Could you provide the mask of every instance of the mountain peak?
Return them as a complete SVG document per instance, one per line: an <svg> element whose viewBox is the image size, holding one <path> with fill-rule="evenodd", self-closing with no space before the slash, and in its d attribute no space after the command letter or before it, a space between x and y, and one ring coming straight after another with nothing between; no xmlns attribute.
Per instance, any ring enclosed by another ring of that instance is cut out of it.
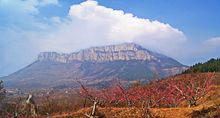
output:
<svg viewBox="0 0 220 118"><path fill-rule="evenodd" d="M123 43L121 44L111 45L96 47L92 47L84 50L102 51L107 52L112 52L127 51L134 51L143 50L147 50L145 49L141 46L135 43Z"/></svg>
<svg viewBox="0 0 220 118"><path fill-rule="evenodd" d="M54 52L43 52L39 54L38 59L40 61L54 61L59 62L66 63L74 61L92 61L101 62L108 61L127 60L148 60L146 61L158 60L156 55L157 54L150 51L135 43L122 43L124 44L111 45L96 47L92 47L87 49L81 50L78 52L74 52L70 54L66 54L62 53L62 54Z"/></svg>
<svg viewBox="0 0 220 118"><path fill-rule="evenodd" d="M106 85L112 82L116 78L130 82L138 80L142 81L146 81L152 79L156 73L160 77L164 77L182 72L186 67L180 63L173 59L168 57L148 50L135 43L122 43L124 44L102 46L85 49L75 52L69 54L53 52L43 52L39 54L37 61L17 72L5 78L8 79L9 86L14 86L18 87L31 88L38 87L40 88L49 87L71 86L76 85L75 81L76 80L72 78L77 78L85 82L89 85L95 86Z"/></svg>

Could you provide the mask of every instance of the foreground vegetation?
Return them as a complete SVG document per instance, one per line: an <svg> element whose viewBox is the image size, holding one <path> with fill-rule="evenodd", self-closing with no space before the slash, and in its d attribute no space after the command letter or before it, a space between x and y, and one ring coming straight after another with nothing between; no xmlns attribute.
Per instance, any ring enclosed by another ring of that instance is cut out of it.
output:
<svg viewBox="0 0 220 118"><path fill-rule="evenodd" d="M219 118L220 116L220 86L219 81L220 74L215 74L215 76L213 79L212 83L208 92L200 96L200 99L198 99L195 105L190 107L189 108L189 103L185 97L184 100L180 100L178 105L171 105L167 106L168 103L165 102L167 98L153 96L150 99L152 102L151 106L149 106L141 104L140 99L136 101L130 100L132 101L129 105L127 101L131 98L124 99L117 99L120 101L119 103L115 102L108 103L109 105L102 106L100 103L100 105L97 109L97 114L95 114L96 116L103 117L111 118L112 117L117 118L115 117L126 118L124 117L131 118L151 118L149 117L156 118L185 118L189 117L194 118ZM152 83L146 86L146 85L142 86L143 88L156 85L167 82L168 81L173 81L173 79L177 80L177 81L186 83L190 81L188 77L192 78L197 81L199 81L206 78L203 78L211 75L209 73L207 74L194 74L182 75L155 83ZM87 107L76 112L70 112L59 114L54 115L54 117L58 117L62 118L67 117L85 117L85 113L91 113L92 109L91 107ZM90 89L82 88L84 92L82 92L85 98L86 95L88 99L92 99L88 92L92 90ZM135 88L141 85L135 85L128 89L127 90ZM102 98L98 98L96 94L92 93L94 95L96 95L95 100L99 99L100 100ZM196 97L192 94L187 94L192 98ZM200 82L194 82L197 84L193 84L198 87ZM154 102L157 100L161 100L156 103ZM142 95L143 100L144 99L145 95ZM160 95L158 92L154 94ZM126 96L123 92L122 95ZM113 94L109 94L110 97ZM120 90L123 91L127 91L125 90ZM163 97L164 95L161 94ZM200 84L203 85L205 84ZM84 94L86 93L87 95Z"/></svg>
<svg viewBox="0 0 220 118"><path fill-rule="evenodd" d="M35 102L37 106L37 115L34 115L31 113L30 106L25 105L25 100L27 96L21 96L13 98L9 98L5 97L0 101L3 101L1 115L5 117L41 117L46 117L50 116L55 117L86 117L85 114L92 116L92 107L95 101L97 103L95 111L93 115L101 117L145 117L169 117L167 118L176 117L180 118L183 117L219 117L220 93L220 73L203 73L201 74L185 74L172 77L162 80L156 80L149 83L145 84L136 83L130 86L124 87L122 82L115 82L116 84L110 88L99 90L101 89L89 88L81 84L81 89L75 90L71 89L67 90L62 90L58 91L52 90L48 92L38 92L34 93L35 98Z"/></svg>

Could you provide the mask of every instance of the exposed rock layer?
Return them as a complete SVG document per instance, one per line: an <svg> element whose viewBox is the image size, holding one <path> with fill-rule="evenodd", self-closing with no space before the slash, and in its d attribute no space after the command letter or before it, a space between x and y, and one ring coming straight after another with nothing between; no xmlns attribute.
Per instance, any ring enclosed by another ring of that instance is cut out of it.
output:
<svg viewBox="0 0 220 118"><path fill-rule="evenodd" d="M68 54L61 54L54 52L43 52L39 54L38 59L39 61L43 61L47 60L61 62L66 63L74 61L95 61L97 62L110 61L125 60L123 61L132 60L145 60L149 61L158 60L155 56L156 55L152 52L141 47L141 46L134 43L127 43L123 44L117 45L112 45L100 47L95 47L79 51L79 52Z"/></svg>
<svg viewBox="0 0 220 118"><path fill-rule="evenodd" d="M88 85L94 86L105 86L111 84L115 79L119 79L123 81L131 82L138 81L147 81L153 78L158 77L165 77L179 73L186 69L186 67L177 61L169 57L148 50L144 48L139 45L132 43L125 43L125 44L105 46L101 47L95 47L79 51L74 53L68 54L61 54L54 52L44 52L39 54L38 60L26 67L6 77L0 79L4 79L6 83L6 87L26 88L52 88L50 87L61 88L70 87L78 85L76 81L80 81L84 82Z"/></svg>

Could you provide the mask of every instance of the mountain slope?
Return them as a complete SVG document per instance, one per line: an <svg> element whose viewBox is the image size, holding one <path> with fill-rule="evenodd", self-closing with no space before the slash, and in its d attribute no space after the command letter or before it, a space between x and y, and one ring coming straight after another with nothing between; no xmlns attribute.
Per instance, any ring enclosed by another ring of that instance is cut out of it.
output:
<svg viewBox="0 0 220 118"><path fill-rule="evenodd" d="M194 73L209 72L220 72L220 59L211 59L206 62L202 63L200 63L196 64L191 67L184 72L185 73Z"/></svg>
<svg viewBox="0 0 220 118"><path fill-rule="evenodd" d="M100 47L95 47L79 51L74 53L68 54L61 54L54 52L44 52L39 54L38 60L33 63L25 68L8 76L3 78L6 82L6 87L31 88L44 88L57 87L59 88L72 86L76 86L76 81L80 81L85 82L89 85L107 86L107 85L116 79L130 82L139 80L142 81L146 81L152 79L156 75L161 77L165 77L171 75L179 73L186 69L186 67L175 60L169 57L148 50L144 48L139 45L132 43L124 43L124 44L104 46Z"/></svg>

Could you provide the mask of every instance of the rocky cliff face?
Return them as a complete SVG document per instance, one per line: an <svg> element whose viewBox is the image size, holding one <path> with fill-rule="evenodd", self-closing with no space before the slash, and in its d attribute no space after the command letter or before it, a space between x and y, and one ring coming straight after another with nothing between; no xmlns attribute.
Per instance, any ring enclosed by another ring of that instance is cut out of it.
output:
<svg viewBox="0 0 220 118"><path fill-rule="evenodd" d="M61 54L54 52L43 52L39 54L38 59L40 61L54 61L59 62L66 63L74 61L88 61L103 62L108 61L127 60L144 60L148 61L159 60L155 55L157 55L150 51L145 49L139 45L132 43L124 43L126 44L112 45L100 47L95 47L79 51L80 52L77 52L69 54Z"/></svg>
<svg viewBox="0 0 220 118"><path fill-rule="evenodd" d="M2 78L6 83L6 87L26 88L52 88L74 86L78 85L77 81L85 82L87 85L94 86L102 86L111 85L115 79L119 79L123 81L131 82L136 81L148 81L152 79L157 75L157 77L165 77L179 73L186 69L186 67L177 61L169 57L148 50L144 48L139 45L132 43L127 43L123 44L99 47L95 47L79 51L74 53L68 54L61 54L54 52L44 52L39 54L38 60L26 67L6 77Z"/></svg>

